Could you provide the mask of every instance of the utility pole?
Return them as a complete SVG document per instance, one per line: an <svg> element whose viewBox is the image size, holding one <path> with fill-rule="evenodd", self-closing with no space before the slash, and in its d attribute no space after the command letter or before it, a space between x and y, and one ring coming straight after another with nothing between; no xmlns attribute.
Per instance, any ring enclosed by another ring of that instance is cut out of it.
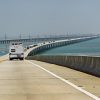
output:
<svg viewBox="0 0 100 100"><path fill-rule="evenodd" d="M22 39L21 32L19 38Z"/></svg>
<svg viewBox="0 0 100 100"><path fill-rule="evenodd" d="M30 32L29 34L29 41L31 39Z"/></svg>
<svg viewBox="0 0 100 100"><path fill-rule="evenodd" d="M7 37L6 32L4 37L5 39L5 43L6 45L5 46L7 50Z"/></svg>
<svg viewBox="0 0 100 100"><path fill-rule="evenodd" d="M5 40L7 40L7 36L5 32Z"/></svg>
<svg viewBox="0 0 100 100"><path fill-rule="evenodd" d="M29 46L31 41L30 38L30 32L29 34Z"/></svg>

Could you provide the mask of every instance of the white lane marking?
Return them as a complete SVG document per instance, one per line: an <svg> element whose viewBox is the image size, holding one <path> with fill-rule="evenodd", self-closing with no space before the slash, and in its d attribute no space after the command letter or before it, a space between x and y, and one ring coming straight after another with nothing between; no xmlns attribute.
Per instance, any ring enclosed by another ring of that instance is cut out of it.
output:
<svg viewBox="0 0 100 100"><path fill-rule="evenodd" d="M30 61L26 61L37 67L45 71L55 77L68 84L78 90L87 95L96 100L100 100L100 98L85 90L79 87L72 83L67 80L66 80L63 78L57 75L46 69L41 66L34 63Z"/></svg>

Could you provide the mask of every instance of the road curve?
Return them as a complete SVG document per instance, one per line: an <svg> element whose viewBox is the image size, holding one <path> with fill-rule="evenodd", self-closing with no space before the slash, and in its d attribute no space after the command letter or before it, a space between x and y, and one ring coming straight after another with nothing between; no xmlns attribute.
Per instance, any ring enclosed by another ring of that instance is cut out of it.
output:
<svg viewBox="0 0 100 100"><path fill-rule="evenodd" d="M94 100L93 98L76 89L70 85L66 83L59 79L60 78L55 77L49 73L33 64L32 64L29 62L25 60L23 61L13 60L15 61L4 61L0 63L0 100ZM41 62L42 66L47 67L51 65L49 64L44 65L43 63L42 63ZM32 63L35 63L41 64L35 61L32 61ZM97 96L98 100L100 99Z"/></svg>

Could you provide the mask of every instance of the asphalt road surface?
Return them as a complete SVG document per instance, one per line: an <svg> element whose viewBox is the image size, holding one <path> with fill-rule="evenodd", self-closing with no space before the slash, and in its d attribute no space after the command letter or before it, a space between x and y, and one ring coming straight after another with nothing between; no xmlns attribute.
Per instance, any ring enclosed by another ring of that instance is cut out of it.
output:
<svg viewBox="0 0 100 100"><path fill-rule="evenodd" d="M28 60L21 61L17 60L11 61L6 61L0 62L0 100L96 100L94 99L99 100L100 90L100 79L93 76L82 73L74 70L63 67L56 65L46 63L37 61L26 61ZM87 86L87 83L92 84L91 86L95 86L93 87L95 88ZM93 85L92 83L93 81ZM87 80L88 79L90 80Z"/></svg>

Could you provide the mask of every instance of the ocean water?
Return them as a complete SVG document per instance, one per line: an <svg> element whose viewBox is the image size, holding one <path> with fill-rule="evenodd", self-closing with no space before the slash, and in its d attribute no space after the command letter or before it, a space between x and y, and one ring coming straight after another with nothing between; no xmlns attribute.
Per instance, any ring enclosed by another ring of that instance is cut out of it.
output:
<svg viewBox="0 0 100 100"><path fill-rule="evenodd" d="M7 54L9 50L9 44L0 44L0 56ZM34 43L32 42L26 42L28 43L23 43L24 45L24 47L28 45L30 45Z"/></svg>
<svg viewBox="0 0 100 100"><path fill-rule="evenodd" d="M95 39L91 40L78 43L64 46L55 48L42 52L40 55L87 55L92 56L90 55L96 56L100 56L100 38ZM0 44L0 56L4 55L8 53L9 43L8 45L2 44ZM30 43L25 43L24 46L34 44L33 42L28 42Z"/></svg>
<svg viewBox="0 0 100 100"><path fill-rule="evenodd" d="M95 39L91 40L78 43L65 46L54 48L41 53L40 55L81 55L85 56L83 55L96 56L100 56L100 38Z"/></svg>
<svg viewBox="0 0 100 100"><path fill-rule="evenodd" d="M8 45L6 44L0 44L0 56L4 55L8 53Z"/></svg>

